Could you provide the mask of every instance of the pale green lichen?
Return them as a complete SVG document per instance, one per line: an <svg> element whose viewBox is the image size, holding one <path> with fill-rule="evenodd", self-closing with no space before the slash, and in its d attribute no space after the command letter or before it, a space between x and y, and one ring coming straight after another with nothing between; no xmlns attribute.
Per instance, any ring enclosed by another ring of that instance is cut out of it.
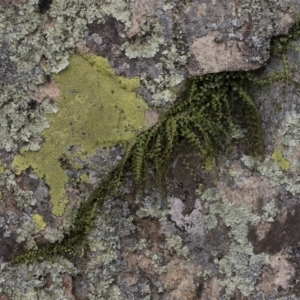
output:
<svg viewBox="0 0 300 300"><path fill-rule="evenodd" d="M0 283L4 283L6 285L0 284L0 295L3 291L11 300L18 300L22 299L27 300L36 300L40 299L51 300L55 299L58 300L66 300L65 289L62 278L66 273L72 276L77 274L77 271L73 264L66 260L59 257L57 257L54 263L45 262L30 264L23 264L16 266L9 266L9 272L7 269L7 264L0 264ZM51 276L51 284L49 287L45 287L46 278Z"/></svg>
<svg viewBox="0 0 300 300"><path fill-rule="evenodd" d="M162 28L157 19L148 19L140 25L142 30L142 32L138 34L134 42L126 42L122 45L122 49L125 50L126 57L133 58L138 58L142 57L147 58L154 57L159 50L159 46L163 44L164 40L163 28ZM151 36L145 34L150 32Z"/></svg>
<svg viewBox="0 0 300 300"><path fill-rule="evenodd" d="M276 202L273 198L273 200L266 204L263 208L264 213L263 216L263 220L267 222L274 222L274 217L279 213L279 209L277 207Z"/></svg>
<svg viewBox="0 0 300 300"><path fill-rule="evenodd" d="M64 232L61 227L57 229L50 229L49 231L47 230L44 235L45 238L48 242L53 243L64 238Z"/></svg>
<svg viewBox="0 0 300 300"><path fill-rule="evenodd" d="M209 270L204 270L202 271L198 273L197 272L197 277L200 277L204 279L205 280L206 280L212 277L213 275L213 273Z"/></svg>
<svg viewBox="0 0 300 300"><path fill-rule="evenodd" d="M216 216L212 214L210 214L205 217L205 226L207 230L210 230L214 228L218 225L218 220Z"/></svg>
<svg viewBox="0 0 300 300"><path fill-rule="evenodd" d="M166 220L166 212L161 210L157 210L156 208L150 207L148 208L144 207L140 207L136 212L136 214L140 219L150 217L160 219L158 220L162 221Z"/></svg>
<svg viewBox="0 0 300 300"><path fill-rule="evenodd" d="M188 55L180 55L177 50L176 45L172 44L168 49L162 52L163 55L159 62L155 66L160 73L160 75L152 80L147 79L147 73L141 73L141 79L146 87L152 94L152 104L158 106L163 105L167 103L173 102L176 98L180 86L184 79L184 77L181 73L179 69L186 64Z"/></svg>
<svg viewBox="0 0 300 300"><path fill-rule="evenodd" d="M274 152L272 156L268 156L262 161L259 160L250 156L243 155L242 160L247 167L254 168L264 176L269 179L272 185L277 187L284 184L286 190L295 195L300 193L300 187L299 183L300 179L299 173L300 163L297 155L300 144L300 138L299 134L300 126L300 114L294 113L287 116L282 122L278 134L278 138L282 141L282 145L278 145L283 148L287 147L282 153L277 151L274 160ZM282 164L286 167L290 166L285 172L277 161L288 160L288 164L286 163Z"/></svg>
<svg viewBox="0 0 300 300"><path fill-rule="evenodd" d="M204 202L204 206L209 209L210 213L206 219L209 223L205 225L208 231L218 224L216 216L218 216L224 223L228 229L228 235L231 241L229 250L225 256L220 260L215 259L215 265L217 266L219 273L222 277L219 281L220 285L225 287L227 297L229 297L234 290L239 289L244 296L250 295L255 289L255 285L259 277L262 266L268 262L268 256L265 254L254 255L253 248L247 238L248 232L248 224L256 224L262 219L258 216L249 212L246 208L238 208L220 195L217 189L208 189L201 194L201 198Z"/></svg>
<svg viewBox="0 0 300 300"><path fill-rule="evenodd" d="M141 238L143 239L140 239L137 243L132 246L127 248L127 249L129 252L133 252L142 251L142 250L147 248L148 244L145 238Z"/></svg>
<svg viewBox="0 0 300 300"><path fill-rule="evenodd" d="M165 244L163 245L162 246L163 249L166 249L172 253L174 253L185 258L185 259L189 260L189 254L190 254L189 250L187 246L183 246L183 242L181 237L177 235L167 235L165 239Z"/></svg>
<svg viewBox="0 0 300 300"><path fill-rule="evenodd" d="M163 260L161 255L157 255L156 253L152 256L151 261L151 265L152 263L153 267L157 268L161 266Z"/></svg>
<svg viewBox="0 0 300 300"><path fill-rule="evenodd" d="M116 280L112 279L108 279L110 280L99 280L98 282L94 282L90 284L90 291L88 295L88 299L93 300L108 300L107 295L109 295L110 299L118 300L122 300L124 299L121 295L120 289L119 289L117 285L112 283Z"/></svg>
<svg viewBox="0 0 300 300"><path fill-rule="evenodd" d="M37 249L36 238L37 238L40 231L36 223L33 218L28 218L30 217L23 216L23 225L16 229L17 237L16 241L19 243L24 243L26 248L29 249Z"/></svg>
<svg viewBox="0 0 300 300"><path fill-rule="evenodd" d="M77 155L85 157L92 155L98 147L109 147L121 142L128 141L144 128L146 124L145 113L148 107L143 100L137 97L133 90L139 87L139 78L128 79L116 76L105 58L93 56L83 56L75 55L71 57L69 66L55 77L60 86L62 95L58 103L58 113L47 117L51 127L43 131L42 135L45 140L41 150L36 152L22 150L20 154L14 158L13 165L18 174L30 166L40 178L45 178L46 183L50 186L50 191L53 215L62 216L67 202L64 186L69 179L60 165L59 158L72 146L79 146L80 150Z"/></svg>
<svg viewBox="0 0 300 300"><path fill-rule="evenodd" d="M16 176L10 170L6 169L0 178L0 189L7 189L10 193L14 195L14 200L18 208L24 210L31 207L36 204L36 199L33 198L33 192L31 191L26 191L20 188L16 181Z"/></svg>
<svg viewBox="0 0 300 300"><path fill-rule="evenodd" d="M128 227L128 223L132 223L132 218L123 217L128 209L126 202L115 199L111 199L105 203L104 212L103 211L98 214L95 221L95 228L90 232L88 237L90 250L89 259L84 271L87 278L88 292L88 298L95 300L101 299L103 300L107 299L107 295L111 295L111 299L124 299L121 295L119 288L115 283L114 277L118 275L119 270L117 267L120 262L120 253L119 253L121 237L125 235L124 231L124 227ZM127 235L131 234L125 230Z"/></svg>
<svg viewBox="0 0 300 300"><path fill-rule="evenodd" d="M103 4L101 4L101 11L103 11L106 15L110 15L112 16L123 23L124 23L125 27L126 30L130 27L131 23L130 19L131 15L129 8L129 6L128 1L124 0L111 0L109 1L105 0Z"/></svg>
<svg viewBox="0 0 300 300"><path fill-rule="evenodd" d="M46 228L47 225L42 216L38 214L34 214L32 217L32 218L36 225L39 230L42 231Z"/></svg>
<svg viewBox="0 0 300 300"><path fill-rule="evenodd" d="M170 3L165 3L162 8L164 11L171 10L173 7L174 6Z"/></svg>
<svg viewBox="0 0 300 300"><path fill-rule="evenodd" d="M146 282L142 284L139 287L140 294L144 297L140 299L143 300L149 300L151 299L151 295L150 282Z"/></svg>

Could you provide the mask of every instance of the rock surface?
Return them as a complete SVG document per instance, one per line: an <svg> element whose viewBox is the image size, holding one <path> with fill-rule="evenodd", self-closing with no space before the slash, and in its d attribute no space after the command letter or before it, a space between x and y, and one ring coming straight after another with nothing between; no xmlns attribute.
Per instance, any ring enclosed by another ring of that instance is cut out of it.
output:
<svg viewBox="0 0 300 300"><path fill-rule="evenodd" d="M299 38L292 42L289 48L270 55L270 44L272 37L288 33L300 11L300 4L295 0L270 1L242 0L237 1L117 0L54 1L38 0L0 0L0 217L0 299L77 299L300 299L299 274L300 270L299 199L300 188L299 167L300 150L299 79ZM76 261L58 255L53 261L38 261L12 266L8 264L18 254L62 239L71 226L78 208L124 155L124 143L131 137L156 124L161 113L180 97L188 77L224 71L254 70L260 67L257 77L262 80L280 72L286 76L261 88L248 88L262 116L264 135L264 149L258 157L249 156L240 141L244 133L238 127L231 143L231 152L220 154L212 164L212 170L205 169L192 149L186 145L177 146L166 174L167 198L152 182L140 191L130 177L118 194L106 201L96 215L94 229L88 234L89 250ZM58 191L63 194L54 205L53 195ZM68 107L69 114L63 115L63 107ZM67 118L68 124L58 122ZM47 151L51 146L58 151ZM86 59L85 65L78 63Z"/></svg>

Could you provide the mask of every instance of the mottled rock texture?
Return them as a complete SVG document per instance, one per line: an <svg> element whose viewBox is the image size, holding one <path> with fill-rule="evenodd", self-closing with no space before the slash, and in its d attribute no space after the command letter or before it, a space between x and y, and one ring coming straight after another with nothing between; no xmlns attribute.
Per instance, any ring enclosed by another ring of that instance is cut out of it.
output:
<svg viewBox="0 0 300 300"><path fill-rule="evenodd" d="M106 299L250 299L300 299L300 233L299 178L300 138L300 59L300 39L293 40L287 48L277 49L270 58L270 43L273 36L287 35L300 14L300 3L296 0L223 0L130 0L0 0L0 300L41 299L91 300ZM249 87L249 93L261 113L263 132L263 147L257 156L248 155L246 143L241 142L246 133L238 125L232 132L230 141L219 155L207 162L200 161L194 148L182 143L175 148L165 175L163 191L151 175L144 186L138 186L129 174L123 186L97 210L93 228L88 234L88 251L74 259L55 254L52 259L9 265L11 260L25 251L62 240L71 230L78 210L107 174L123 159L125 142L156 124L160 115L180 99L189 77L224 71L247 71L260 68L255 76L262 82L267 78L278 78L261 87Z"/></svg>

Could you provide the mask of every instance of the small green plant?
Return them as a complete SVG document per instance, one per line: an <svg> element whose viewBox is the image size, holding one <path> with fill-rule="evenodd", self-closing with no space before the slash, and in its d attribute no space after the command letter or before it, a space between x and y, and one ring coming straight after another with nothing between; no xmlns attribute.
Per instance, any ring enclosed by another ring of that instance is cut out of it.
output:
<svg viewBox="0 0 300 300"><path fill-rule="evenodd" d="M87 237L93 225L93 221L96 213L106 200L114 195L127 176L133 176L137 184L141 184L149 170L153 170L158 185L162 185L163 178L175 146L183 142L188 144L196 150L199 155L200 162L204 163L218 154L229 141L233 127L237 125L245 130L244 140L248 153L255 155L260 151L262 143L262 130L260 113L249 91L249 87L264 87L275 81L281 81L288 83L292 80L285 52L287 41L279 39L272 42L272 52L282 54L284 71L265 78L257 77L255 72L225 72L200 76L187 80L185 92L174 104L171 108L164 113L156 125L139 135L127 145L125 154L121 162L102 181L99 187L91 194L89 198L80 205L74 223L62 241L57 242L43 246L36 250L30 250L16 257L11 263L16 263L38 259L54 259L58 255L70 257L83 254L88 248L88 241ZM300 23L298 22L292 32L300 33ZM290 33L289 38L295 38L295 33Z"/></svg>

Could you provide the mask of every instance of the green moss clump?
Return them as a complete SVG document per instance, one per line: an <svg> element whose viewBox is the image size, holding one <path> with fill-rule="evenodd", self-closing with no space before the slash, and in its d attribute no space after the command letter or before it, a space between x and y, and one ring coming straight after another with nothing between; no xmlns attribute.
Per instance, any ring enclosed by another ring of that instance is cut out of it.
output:
<svg viewBox="0 0 300 300"><path fill-rule="evenodd" d="M33 168L34 172L41 178L45 178L46 183L50 186L52 213L56 216L62 216L67 202L64 186L69 179L61 167L59 160L62 154L72 146L76 145L80 146L80 155L84 157L92 155L97 147L109 147L131 139L146 126L145 112L148 107L143 100L139 98L133 90L139 87L139 78L128 79L115 75L107 60L96 56L85 56L73 55L67 68L54 77L59 84L62 96L58 102L59 113L47 116L51 127L43 131L42 135L46 141L38 152L30 151L21 151L20 155L16 156L13 162L13 166L19 173L29 167Z"/></svg>

